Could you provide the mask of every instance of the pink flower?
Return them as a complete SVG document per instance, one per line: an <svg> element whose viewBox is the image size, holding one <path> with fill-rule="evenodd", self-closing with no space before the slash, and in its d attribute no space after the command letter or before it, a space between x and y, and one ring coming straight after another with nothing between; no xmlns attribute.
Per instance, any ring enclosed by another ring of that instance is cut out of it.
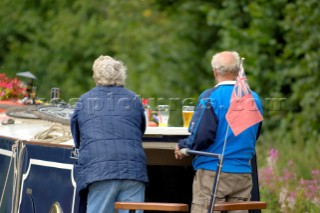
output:
<svg viewBox="0 0 320 213"><path fill-rule="evenodd" d="M290 192L287 199L288 205L288 206L291 210L295 208L294 207L296 202L297 194L297 192L293 191L291 192Z"/></svg>
<svg viewBox="0 0 320 213"><path fill-rule="evenodd" d="M273 148L272 147L269 151L269 156L273 159L277 159L278 157L278 150Z"/></svg>
<svg viewBox="0 0 320 213"><path fill-rule="evenodd" d="M13 87L13 82L11 82L7 84L7 89L12 89Z"/></svg>
<svg viewBox="0 0 320 213"><path fill-rule="evenodd" d="M314 204L320 207L320 170L311 170L311 180L299 179L297 177L295 166L295 164L290 160L284 168L279 168L278 162L279 158L279 154L277 149L272 148L269 151L267 159L267 166L263 168L259 169L259 173L260 187L267 190L262 191L268 194L273 194L272 197L277 197L280 212L293 212L297 206L299 208L302 202L306 203L306 210L310 210L309 208L310 203Z"/></svg>
<svg viewBox="0 0 320 213"><path fill-rule="evenodd" d="M314 179L320 180L320 171L318 170L313 170L312 169L311 174Z"/></svg>
<svg viewBox="0 0 320 213"><path fill-rule="evenodd" d="M300 183L301 186L305 186L306 185L306 181L304 179L300 179L299 183Z"/></svg>

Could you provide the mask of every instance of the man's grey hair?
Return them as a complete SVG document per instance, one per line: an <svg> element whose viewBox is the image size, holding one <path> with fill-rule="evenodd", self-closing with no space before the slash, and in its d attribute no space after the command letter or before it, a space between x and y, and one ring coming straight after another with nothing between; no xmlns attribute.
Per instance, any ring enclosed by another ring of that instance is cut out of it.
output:
<svg viewBox="0 0 320 213"><path fill-rule="evenodd" d="M101 56L95 60L93 64L93 79L95 80L96 84L96 85L109 86L123 86L125 85L126 73L126 68L123 62L116 60L109 56Z"/></svg>
<svg viewBox="0 0 320 213"><path fill-rule="evenodd" d="M226 52L222 52L215 54L212 58L211 64L214 71L215 69L221 76L230 74L236 76L237 76L240 69L240 64L241 62L240 57L238 53L234 51L228 51ZM229 53L235 57L233 59L232 57L230 61L230 57L227 59L222 55L226 53Z"/></svg>

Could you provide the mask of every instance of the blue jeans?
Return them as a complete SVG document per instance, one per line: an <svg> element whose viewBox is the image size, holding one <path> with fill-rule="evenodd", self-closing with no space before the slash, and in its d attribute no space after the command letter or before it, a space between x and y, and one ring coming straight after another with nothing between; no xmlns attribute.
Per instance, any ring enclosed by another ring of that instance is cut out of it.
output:
<svg viewBox="0 0 320 213"><path fill-rule="evenodd" d="M143 202L145 195L145 183L131 180L104 180L106 181L101 181L93 183L89 187L87 206L87 213L114 213L114 203L117 201ZM128 213L130 210L119 210L119 213ZM139 211L141 213L144 211Z"/></svg>

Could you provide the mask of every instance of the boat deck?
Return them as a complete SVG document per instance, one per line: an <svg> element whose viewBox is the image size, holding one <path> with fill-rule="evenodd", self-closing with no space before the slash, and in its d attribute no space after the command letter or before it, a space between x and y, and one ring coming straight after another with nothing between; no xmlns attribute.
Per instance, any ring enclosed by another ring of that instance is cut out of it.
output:
<svg viewBox="0 0 320 213"><path fill-rule="evenodd" d="M15 123L6 125L0 125L0 131L1 137L5 137L17 140L33 141L35 135L41 132L46 130L57 123L49 121L38 119L26 119L9 117L4 113L0 113L0 122L9 119L14 119ZM175 136L188 136L189 134L187 128L181 127L147 127L144 137L148 141L153 140L157 138L162 141L163 137L168 136L166 137L172 138ZM60 144L73 146L74 144L72 139L70 139ZM157 143L159 146L159 148L166 148L166 146L161 143ZM153 147L151 144L146 144L147 148ZM70 127L62 125L67 129ZM176 142L175 140L171 142Z"/></svg>

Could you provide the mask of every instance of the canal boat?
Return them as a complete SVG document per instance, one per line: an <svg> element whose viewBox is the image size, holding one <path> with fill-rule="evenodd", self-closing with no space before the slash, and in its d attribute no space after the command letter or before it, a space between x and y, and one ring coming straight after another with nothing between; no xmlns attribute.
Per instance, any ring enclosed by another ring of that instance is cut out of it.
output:
<svg viewBox="0 0 320 213"><path fill-rule="evenodd" d="M2 103L0 115L0 164L0 189L1 195L0 212L7 213L15 212L24 213L70 213L79 212L81 204L76 188L76 184L73 175L73 164L75 160L75 153L73 140L69 128L69 118L73 111L71 106L28 106L16 104L3 106ZM157 202L191 203L191 189L194 172L191 165L192 156L179 160L174 159L174 148L179 139L186 138L189 134L186 127L148 127L143 137L143 145L147 158L149 182L146 188L146 201ZM253 174L254 184L252 200L259 200L259 193L255 157L252 162L254 170Z"/></svg>

